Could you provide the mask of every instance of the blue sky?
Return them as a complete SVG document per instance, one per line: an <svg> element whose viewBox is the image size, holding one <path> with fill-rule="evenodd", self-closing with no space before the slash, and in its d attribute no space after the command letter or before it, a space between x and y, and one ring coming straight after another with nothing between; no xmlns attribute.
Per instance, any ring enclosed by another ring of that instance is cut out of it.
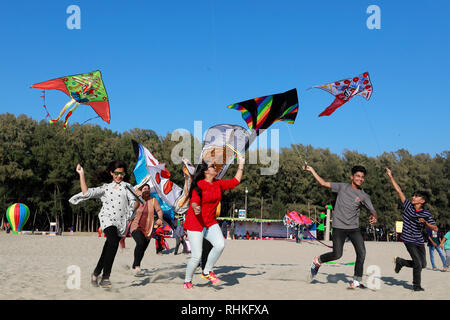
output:
<svg viewBox="0 0 450 320"><path fill-rule="evenodd" d="M0 113L25 114L38 121L46 118L40 91L29 87L33 84L62 76L101 70L111 105L111 124L96 119L89 122L121 133L134 128L151 129L163 136L181 128L194 133L194 121L202 121L203 131L214 124L225 123L247 126L238 111L226 109L227 105L249 99L297 88L299 95L299 112L295 124L275 123L272 128L279 129L281 147L288 147L293 143L309 144L340 154L346 149L373 156L405 148L413 154L428 153L432 156L449 149L450 133L448 126L450 118L449 92L450 50L450 2L446 0L408 1L368 1L360 0L338 1L218 1L210 0L188 1L43 1L35 2L19 0L3 5L0 14L0 34L2 39L0 92L3 98L0 104ZM313 86L355 76L369 71L375 91L369 101L357 96L329 117L317 117L335 98L319 89L305 90ZM47 108L52 116L56 117L68 99L61 91L47 91ZM81 12L81 30L69 30L65 22L70 16L65 10L71 5L79 5ZM378 5L381 11L381 30L369 30L365 21L371 16L365 10L371 5ZM79 106L68 123L83 122L97 115L89 106Z"/></svg>

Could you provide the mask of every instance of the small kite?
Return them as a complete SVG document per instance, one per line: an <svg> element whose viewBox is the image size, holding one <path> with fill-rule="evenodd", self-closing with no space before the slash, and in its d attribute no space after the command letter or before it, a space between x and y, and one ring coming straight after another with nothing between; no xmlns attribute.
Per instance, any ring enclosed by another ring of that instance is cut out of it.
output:
<svg viewBox="0 0 450 320"><path fill-rule="evenodd" d="M370 80L369 74L370 73L366 72L356 77L340 80L335 82L317 86L313 86L313 88L318 88L326 91L330 93L336 97L332 104L325 109L319 116L330 116L336 109L340 107L351 99L356 95L362 96L367 100L369 100L372 94L373 90L372 84Z"/></svg>
<svg viewBox="0 0 450 320"><path fill-rule="evenodd" d="M292 211L288 213L284 217L283 221L286 226L291 228L295 228L303 225L308 226L312 224L313 222L312 220L304 215L301 214L296 211Z"/></svg>
<svg viewBox="0 0 450 320"><path fill-rule="evenodd" d="M245 120L249 129L252 130L248 145L246 146L245 151L251 145L256 137L260 134L260 130L266 129L274 123L279 121L283 121L292 124L294 123L298 112L298 100L297 91L294 87L294 89L281 93L261 97L244 101L227 106L227 108L241 111L243 119Z"/></svg>
<svg viewBox="0 0 450 320"><path fill-rule="evenodd" d="M49 123L56 123L63 115L67 109L71 108L65 118L65 121L63 126L66 130L68 119L80 104L90 105L94 110L105 122L110 123L110 110L108 97L101 76L101 72L97 70L93 72L63 77L35 84L31 86L31 88L42 89L46 90L51 89L56 89L62 91L72 98L64 107L61 111L59 117L55 119L51 119Z"/></svg>
<svg viewBox="0 0 450 320"><path fill-rule="evenodd" d="M307 227L304 229L310 236L312 238L325 246L329 248L333 248L333 247L326 244L319 240L308 230L309 226L313 225L314 221L304 215L301 214L296 211L291 211L284 216L283 221L284 225L288 228L293 228L291 229L299 228L303 226Z"/></svg>

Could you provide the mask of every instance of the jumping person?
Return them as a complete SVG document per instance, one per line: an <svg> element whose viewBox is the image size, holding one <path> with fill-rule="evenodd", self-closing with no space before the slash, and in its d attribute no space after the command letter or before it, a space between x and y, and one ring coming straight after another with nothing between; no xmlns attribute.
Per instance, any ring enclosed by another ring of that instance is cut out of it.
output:
<svg viewBox="0 0 450 320"><path fill-rule="evenodd" d="M131 224L130 228L131 234L136 243L136 246L134 252L134 259L132 267L136 276L141 276L143 273L141 269L141 262L152 237L154 223L162 226L163 216L163 212L157 199L150 196L150 187L148 184L144 184L141 188L136 191L136 194L144 199L144 203L140 205L137 200L134 206L136 211L136 215ZM157 212L158 219L154 222L154 212Z"/></svg>
<svg viewBox="0 0 450 320"><path fill-rule="evenodd" d="M333 251L314 257L309 277L311 282L317 274L322 263L337 260L342 256L344 244L347 237L349 238L353 245L356 255L356 259L353 280L350 284L350 288L355 289L361 287L365 287L361 284L363 273L363 267L365 259L366 251L363 238L359 226L360 207L365 206L371 214L369 221L370 225L376 223L378 216L373 206L369 195L363 191L361 187L365 180L366 170L363 166L353 166L350 177L351 183L345 183L327 182L319 176L313 168L309 166L304 166L303 169L312 173L317 182L322 186L327 188L331 188L331 191L337 193L337 197L333 215L332 225L333 229Z"/></svg>
<svg viewBox="0 0 450 320"><path fill-rule="evenodd" d="M401 189L393 177L390 169L386 168L386 173L390 180L402 203L403 209L403 218L402 241L405 245L408 252L413 260L407 260L397 257L394 258L394 267L395 273L399 273L402 267L408 267L413 269L413 291L425 291L421 286L421 270L426 267L426 253L422 231L424 226L436 232L438 228L431 214L424 206L427 202L429 197L427 193L423 191L418 191L414 192L411 201L406 198Z"/></svg>
<svg viewBox="0 0 450 320"><path fill-rule="evenodd" d="M224 237L216 219L216 212L221 199L221 192L233 188L239 184L242 177L243 169L243 158L239 155L239 167L233 179L227 180L216 180L217 171L214 164L203 161L199 166L195 173L189 195L190 201L189 208L187 212L184 227L187 231L192 253L191 257L187 265L185 279L184 288L189 289L193 288L192 281L193 275L200 262L202 256L203 238L207 239L211 243L213 247L208 255L207 261L204 267L201 277L216 285L220 281L212 271L224 248L225 244Z"/></svg>
<svg viewBox="0 0 450 320"><path fill-rule="evenodd" d="M126 163L119 161L114 161L108 164L106 169L98 174L98 178L99 182L110 182L94 188L88 188L86 183L84 170L82 166L78 163L76 170L80 177L81 192L68 199L70 203L75 205L83 201L90 199L100 199L102 203L102 207L98 215L103 232L106 236L106 240L98 263L91 276L91 284L94 286L99 286L103 288L111 288L110 276L112 267L118 248L121 237L123 237L126 231L127 223L133 213L133 207L136 200L133 194L128 188L132 188L130 184L125 181L128 179ZM98 284L98 277L102 272L102 279Z"/></svg>

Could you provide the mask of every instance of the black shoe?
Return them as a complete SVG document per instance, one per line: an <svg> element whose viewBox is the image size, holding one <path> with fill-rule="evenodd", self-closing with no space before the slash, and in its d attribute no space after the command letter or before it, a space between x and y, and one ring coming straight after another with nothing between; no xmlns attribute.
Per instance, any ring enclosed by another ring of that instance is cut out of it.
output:
<svg viewBox="0 0 450 320"><path fill-rule="evenodd" d="M394 259L394 269L395 273L399 273L402 267L398 261L398 259L400 258L396 257Z"/></svg>
<svg viewBox="0 0 450 320"><path fill-rule="evenodd" d="M420 286L413 286L413 290L416 291L425 291L424 288L423 288Z"/></svg>
<svg viewBox="0 0 450 320"><path fill-rule="evenodd" d="M112 284L108 278L102 278L102 279L99 284L100 287L103 288L112 288Z"/></svg>
<svg viewBox="0 0 450 320"><path fill-rule="evenodd" d="M91 277L91 285L95 287L96 287L100 286L98 284L98 276L97 276L94 274L92 274ZM95 276L95 281L94 279Z"/></svg>

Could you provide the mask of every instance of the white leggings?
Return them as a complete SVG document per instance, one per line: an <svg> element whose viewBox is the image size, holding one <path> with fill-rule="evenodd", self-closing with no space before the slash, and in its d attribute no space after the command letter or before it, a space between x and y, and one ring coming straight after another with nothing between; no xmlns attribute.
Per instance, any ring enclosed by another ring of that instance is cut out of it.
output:
<svg viewBox="0 0 450 320"><path fill-rule="evenodd" d="M202 254L202 250L203 238L207 239L213 246L208 256L206 264L203 271L205 274L209 274L212 269L222 253L225 245L224 237L220 228L218 224L215 224L208 228L204 228L203 231L187 231L188 237L190 243L191 249L191 257L187 265L185 278L185 282L191 282L194 273L200 262Z"/></svg>

